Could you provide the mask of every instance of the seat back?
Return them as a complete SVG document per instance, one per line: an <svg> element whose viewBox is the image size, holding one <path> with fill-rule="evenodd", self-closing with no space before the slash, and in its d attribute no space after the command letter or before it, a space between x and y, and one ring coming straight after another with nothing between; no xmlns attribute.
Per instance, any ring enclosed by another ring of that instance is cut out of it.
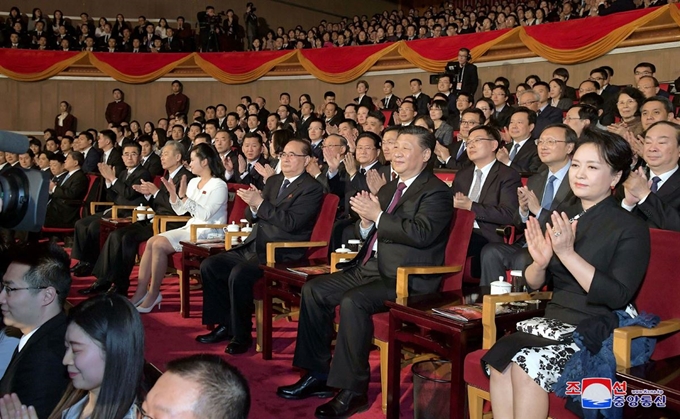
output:
<svg viewBox="0 0 680 419"><path fill-rule="evenodd" d="M155 176L153 180L154 185L159 188L161 188L162 182L162 180L163 176Z"/></svg>
<svg viewBox="0 0 680 419"><path fill-rule="evenodd" d="M323 202L317 219L310 238L310 241L324 241L328 244L323 247L310 248L307 252L305 256L306 259L323 259L328 258L331 235L339 201L339 196L332 194L325 194L323 198Z"/></svg>
<svg viewBox="0 0 680 419"><path fill-rule="evenodd" d="M445 251L445 259L444 264L447 266L454 266L459 265L464 267L466 262L467 253L475 219L475 214L471 211L459 209L454 209L450 234ZM441 283L441 291L448 291L461 289L463 280L464 270L454 274L449 274L444 276Z"/></svg>
<svg viewBox="0 0 680 419"><path fill-rule="evenodd" d="M450 187L455 179L456 171L454 171L450 169L434 169L434 173L436 177L437 177L445 183Z"/></svg>
<svg viewBox="0 0 680 419"><path fill-rule="evenodd" d="M383 109L381 111L385 117L385 121L384 126L385 128L389 126L389 123L391 118L394 111L390 110L387 110Z"/></svg>
<svg viewBox="0 0 680 419"><path fill-rule="evenodd" d="M638 311L656 314L663 320L667 320L680 317L680 305L678 301L680 297L680 283L676 280L680 267L680 233L666 230L650 229L651 239L651 255L647 271L643 282L636 296L635 301ZM673 356L680 355L680 333L675 333L659 338L652 358L656 360L668 358Z"/></svg>
<svg viewBox="0 0 680 419"><path fill-rule="evenodd" d="M232 224L232 222L239 224L241 219L245 218L245 212L247 205L239 196L234 193L234 199L229 201L228 206L228 217L227 224Z"/></svg>
<svg viewBox="0 0 680 419"><path fill-rule="evenodd" d="M87 207L88 207L87 202L87 197L89 197L92 190L96 182L100 175L89 173L87 174L86 175L88 180L88 184L87 193L85 194L85 198L82 203L80 211L80 215L81 219L85 217L86 216L85 212Z"/></svg>

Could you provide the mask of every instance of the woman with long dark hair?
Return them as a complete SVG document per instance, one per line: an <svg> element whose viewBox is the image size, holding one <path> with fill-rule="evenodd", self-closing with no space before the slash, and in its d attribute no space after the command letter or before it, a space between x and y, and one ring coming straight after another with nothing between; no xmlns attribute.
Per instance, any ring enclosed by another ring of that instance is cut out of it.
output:
<svg viewBox="0 0 680 419"><path fill-rule="evenodd" d="M154 151L160 155L161 150L165 145L167 141L167 134L165 130L161 128L155 128L153 131L152 137L154 145Z"/></svg>
<svg viewBox="0 0 680 419"><path fill-rule="evenodd" d="M180 241L190 240L190 225L195 224L224 224L227 219L228 190L224 176L225 170L217 152L207 144L197 144L191 151L190 168L195 177L189 181L183 176L179 185L175 185L171 179L162 181L170 195L169 201L174 211L179 215L190 213L192 217L183 227L165 232L151 238L148 242L140 264L138 286L131 300L140 312L147 313L162 302L160 287L167 268L167 255L183 250ZM223 235L223 230L207 229L197 229L197 239L204 239L211 235ZM171 141L165 147L174 146L175 142Z"/></svg>

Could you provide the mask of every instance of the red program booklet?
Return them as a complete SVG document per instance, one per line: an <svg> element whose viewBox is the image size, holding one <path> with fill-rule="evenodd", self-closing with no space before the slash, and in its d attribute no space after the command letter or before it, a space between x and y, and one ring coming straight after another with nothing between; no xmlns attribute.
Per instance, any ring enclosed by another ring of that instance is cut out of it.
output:
<svg viewBox="0 0 680 419"><path fill-rule="evenodd" d="M434 308L432 309L434 313L454 320L466 322L473 320L478 320L482 318L482 304L471 304L467 305L461 305L442 308Z"/></svg>

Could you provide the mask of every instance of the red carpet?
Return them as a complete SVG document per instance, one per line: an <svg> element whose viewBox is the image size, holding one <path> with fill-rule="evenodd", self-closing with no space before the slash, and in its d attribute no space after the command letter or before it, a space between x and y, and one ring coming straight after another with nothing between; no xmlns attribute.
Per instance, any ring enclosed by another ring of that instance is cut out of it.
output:
<svg viewBox="0 0 680 419"><path fill-rule="evenodd" d="M202 295L200 290L191 292L191 318L182 318L179 313L179 285L177 276L167 277L162 287L163 300L161 309L142 316L146 332L146 359L162 370L167 362L175 358L201 352L220 355L239 369L249 381L252 400L250 419L285 419L314 418L314 408L325 401L315 398L299 401L289 401L277 397L275 393L278 386L290 384L298 380L300 372L292 368L297 323L282 319L274 322L274 360L264 361L259 353L255 352L254 346L249 353L237 356L228 355L223 352L226 344L205 345L197 343L194 339L196 335L207 332L201 324L201 315ZM381 408L379 354L377 350L370 355L372 376L369 390L370 410L354 417L361 419L380 419L384 418ZM402 418L413 418L412 389L410 367L402 370L401 401ZM95 277L87 278L74 278L69 301L75 304L85 299L75 292L90 285ZM136 266L131 278L137 278Z"/></svg>

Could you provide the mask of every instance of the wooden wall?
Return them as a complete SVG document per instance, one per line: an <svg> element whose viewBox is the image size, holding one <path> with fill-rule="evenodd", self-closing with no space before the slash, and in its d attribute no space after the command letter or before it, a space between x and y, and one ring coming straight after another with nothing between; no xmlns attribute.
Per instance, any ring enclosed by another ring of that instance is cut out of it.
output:
<svg viewBox="0 0 680 419"><path fill-rule="evenodd" d="M110 81L53 80L33 83L22 83L0 78L0 93L6 105L0 115L0 129L20 131L40 131L53 125L60 99L72 103L74 115L79 119L78 129L96 128L100 129L105 126L104 111L107 103L112 100L112 88L121 88L125 93L127 102L132 106L133 118L143 122L147 120L155 121L164 116L164 101L170 90L170 80L165 80L143 85L131 85ZM281 92L285 91L291 94L293 106L297 107L297 102L300 94L309 93L316 104L322 103L324 91L332 90L337 94L337 102L343 105L350 102L356 96L355 83L340 85L327 84L314 79L292 77L284 80L262 80L244 85L232 86L213 81L184 81L184 90L191 100L191 109L204 108L211 104L225 103L230 111L238 104L242 95L263 96L267 99L269 110L274 110ZM662 81L674 80L678 75L673 65L678 52L668 49L605 56L588 63L567 67L572 75L569 85L577 87L579 82L587 78L590 70L598 66L608 64L615 69L614 84L633 84L633 68L638 62L649 61L657 64L657 76ZM480 81L491 81L501 75L511 80L512 88L530 74L537 74L543 79L549 78L557 65L546 62L480 67ZM392 79L396 84L395 93L402 97L409 94L408 83L412 77L417 77L424 81L424 91L429 94L436 92L436 86L429 85L429 74L415 70L399 74L368 76L363 78L371 84L370 94L381 98L384 79Z"/></svg>

